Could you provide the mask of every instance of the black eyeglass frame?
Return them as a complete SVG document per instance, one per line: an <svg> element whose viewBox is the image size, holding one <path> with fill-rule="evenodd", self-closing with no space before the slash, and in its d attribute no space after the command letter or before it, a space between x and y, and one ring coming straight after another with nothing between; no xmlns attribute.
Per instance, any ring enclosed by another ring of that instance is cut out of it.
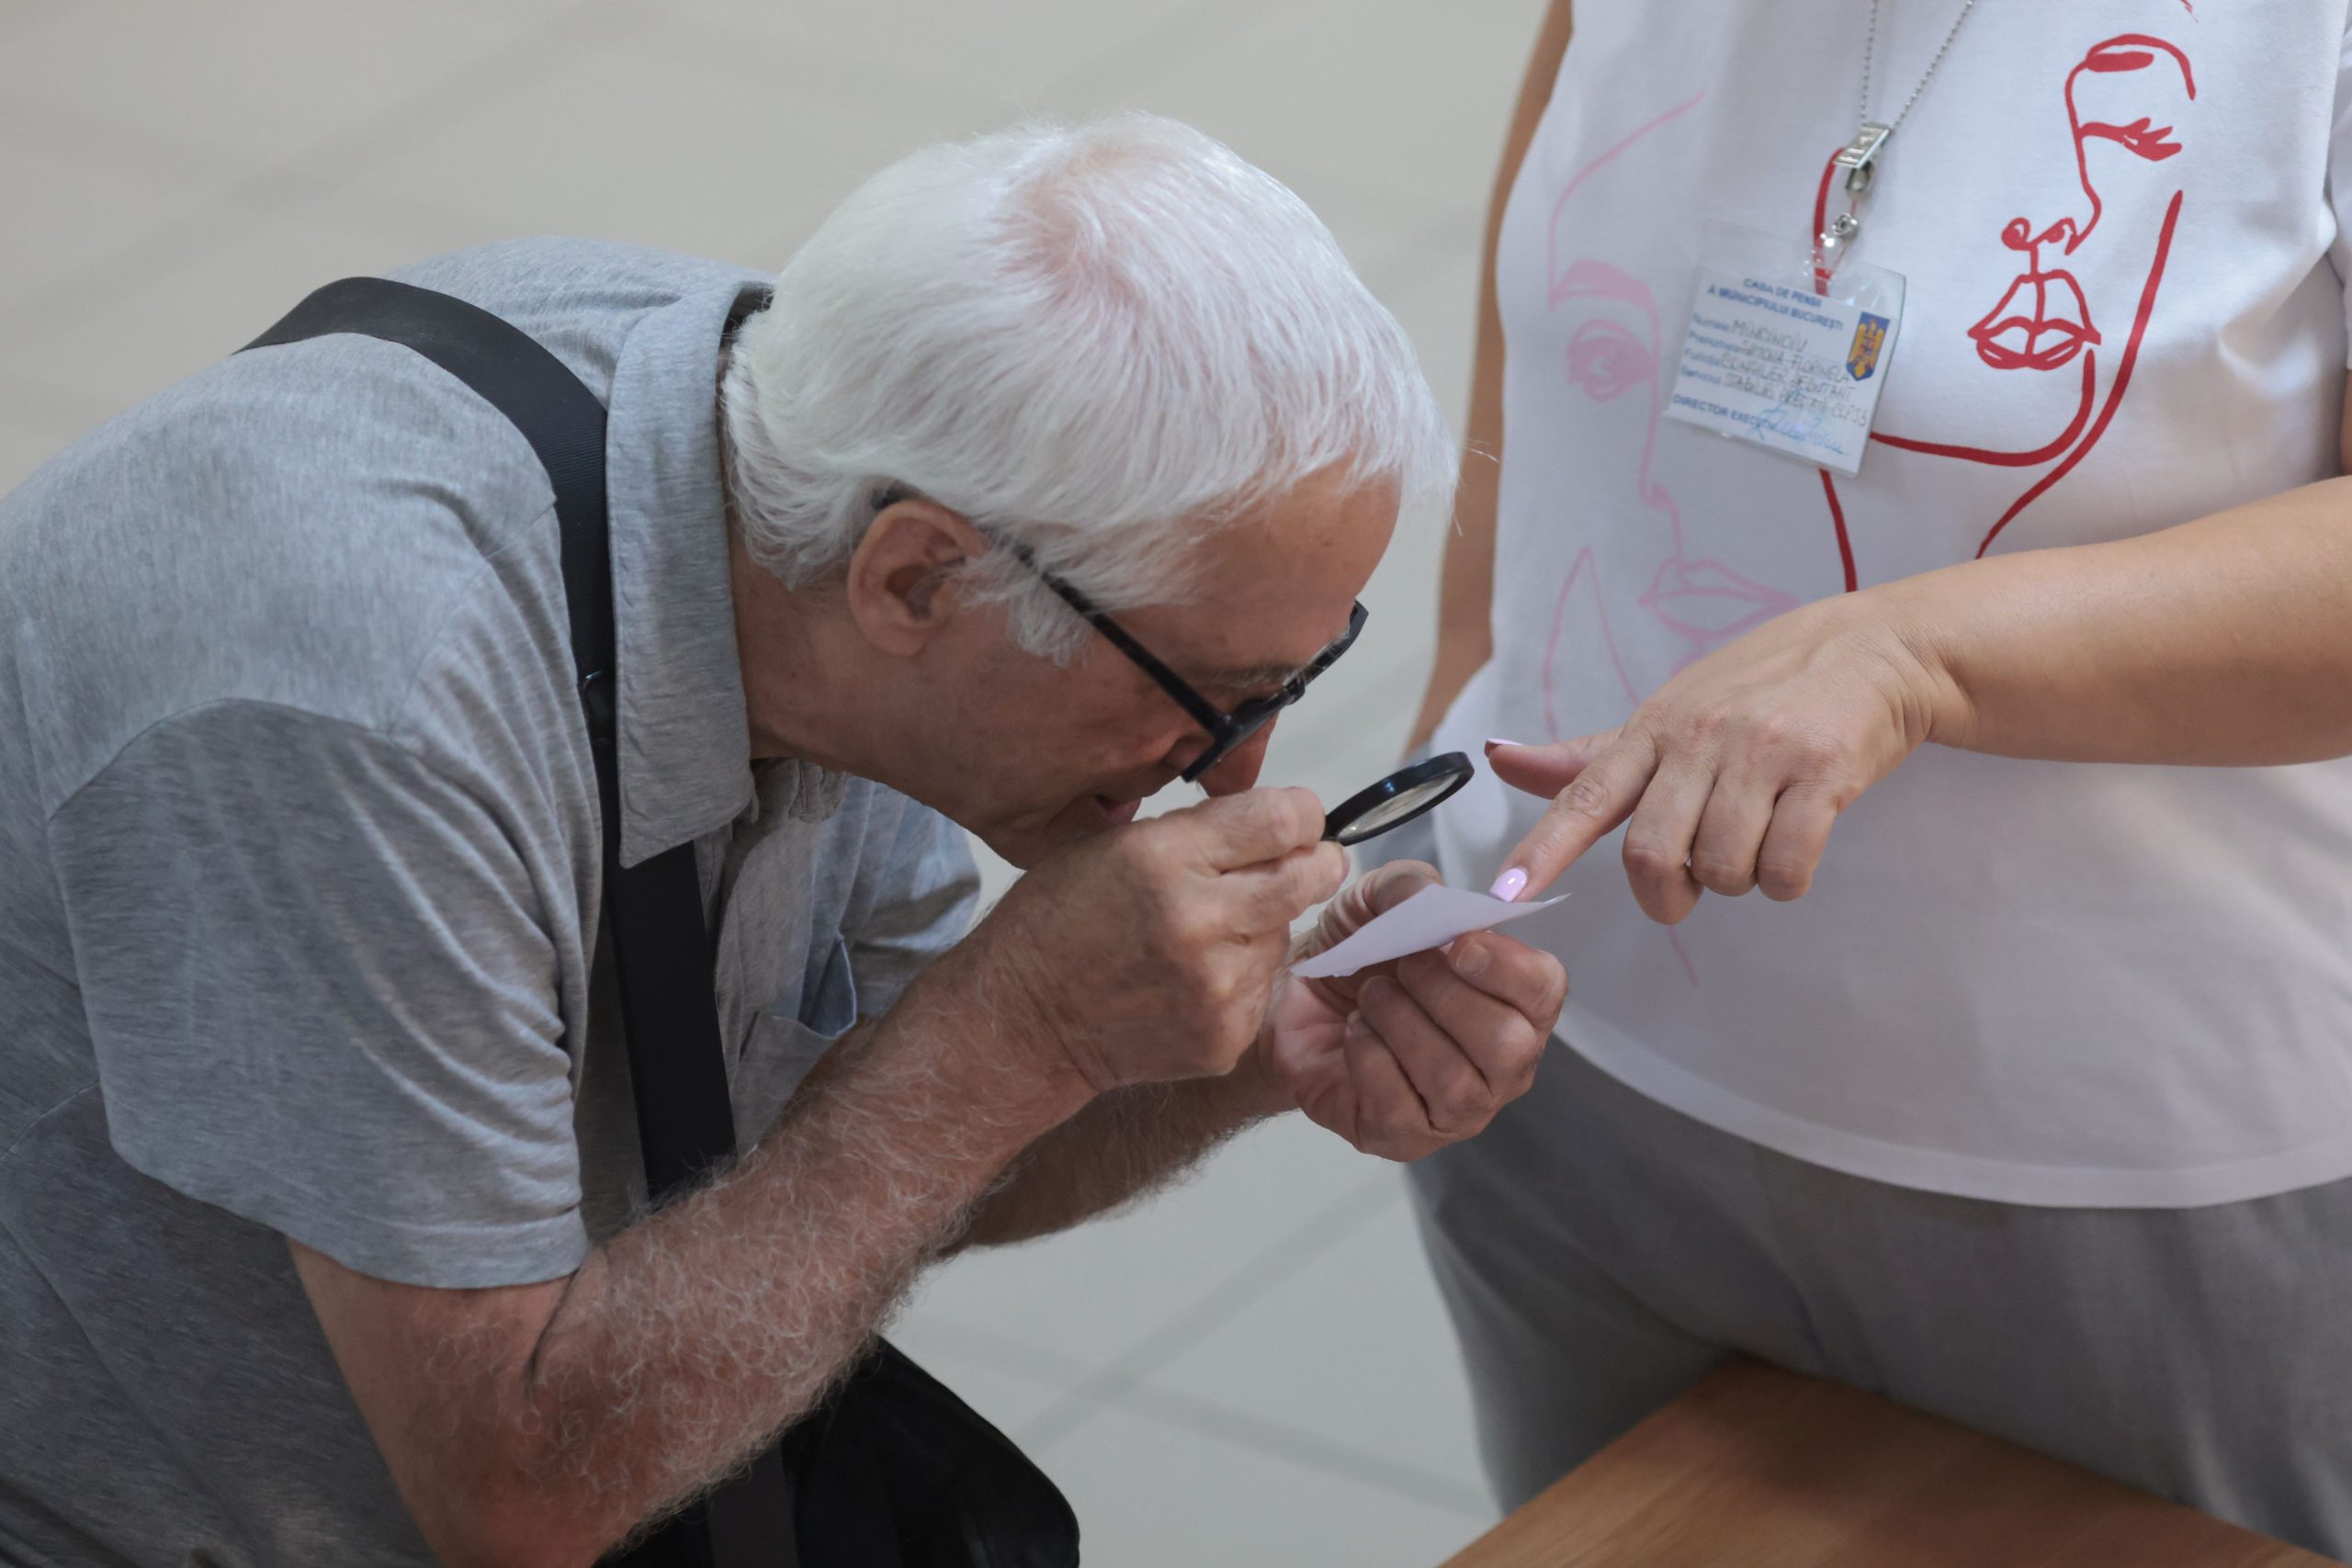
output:
<svg viewBox="0 0 2352 1568"><path fill-rule="evenodd" d="M1211 743L1179 775L1185 783L1195 783L1288 706L1299 701L1313 680L1329 669L1356 641L1368 619L1368 611L1360 601L1353 604L1346 630L1306 666L1287 679L1276 693L1247 700L1229 712L1218 709L1072 584L1039 566L1023 547L1007 541L999 541L1026 565L1041 581L1149 678L1209 734Z"/></svg>
<svg viewBox="0 0 2352 1568"><path fill-rule="evenodd" d="M1326 671L1357 640L1369 616L1362 602L1354 603L1347 626L1341 636L1270 695L1247 700L1230 712L1219 709L1071 583L1042 567L1023 545L990 535L990 541L1007 550L1151 680L1210 736L1210 745L1179 775L1184 783L1195 783L1288 706L1301 699L1310 682ZM908 486L889 486L874 496L874 512L919 493Z"/></svg>

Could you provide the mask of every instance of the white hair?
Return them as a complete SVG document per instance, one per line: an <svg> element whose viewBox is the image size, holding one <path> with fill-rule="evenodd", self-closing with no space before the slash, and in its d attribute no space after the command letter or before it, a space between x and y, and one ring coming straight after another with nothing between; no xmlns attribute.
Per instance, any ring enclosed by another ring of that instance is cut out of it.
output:
<svg viewBox="0 0 2352 1568"><path fill-rule="evenodd" d="M873 176L838 208L779 275L774 304L741 328L722 381L730 490L752 556L796 588L842 571L890 486L929 496L1074 583L1106 609L1183 599L1195 547L1218 528L1328 468L1354 483L1392 487L1407 517L1446 514L1453 485L1454 446L1402 328L1353 274L1326 226L1290 190L1207 136L1178 122L1137 113L1077 128L1035 124L914 153ZM996 549L958 580L967 595L1007 604L1014 635L1030 651L1066 659L1088 631L1007 549Z"/></svg>

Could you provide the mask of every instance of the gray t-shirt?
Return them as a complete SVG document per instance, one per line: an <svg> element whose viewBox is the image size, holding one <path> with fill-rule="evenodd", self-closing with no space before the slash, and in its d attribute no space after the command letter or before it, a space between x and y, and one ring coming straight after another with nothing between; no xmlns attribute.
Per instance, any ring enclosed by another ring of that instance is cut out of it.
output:
<svg viewBox="0 0 2352 1568"><path fill-rule="evenodd" d="M431 1561L334 1366L280 1235L376 1277L439 1287L483 1287L560 1277L641 1203L642 1181L607 966L594 964L600 835L593 768L572 688L551 491L527 444L471 391L405 348L342 335L237 355L172 388L67 449L0 502L0 1562L48 1564L369 1564ZM684 256L550 239L466 251L398 275L475 301L536 335L609 401L608 474L617 615L624 860L695 840L717 935L719 1009L742 1141L755 1140L833 1037L881 1010L967 924L974 879L960 833L890 790L790 761L750 766L729 594L715 411L724 317L758 275Z"/></svg>

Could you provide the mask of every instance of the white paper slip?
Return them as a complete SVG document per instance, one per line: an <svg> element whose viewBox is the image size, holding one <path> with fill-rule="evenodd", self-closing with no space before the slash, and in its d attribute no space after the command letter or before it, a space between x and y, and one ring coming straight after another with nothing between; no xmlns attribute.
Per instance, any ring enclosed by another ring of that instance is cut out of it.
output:
<svg viewBox="0 0 2352 1568"><path fill-rule="evenodd" d="M1295 964L1290 973L1301 978L1325 978L1347 976L1372 965L1442 945L1457 937L1493 927L1549 908L1562 900L1558 897L1530 903L1508 903L1486 895L1434 886L1425 888L1374 919L1329 950Z"/></svg>

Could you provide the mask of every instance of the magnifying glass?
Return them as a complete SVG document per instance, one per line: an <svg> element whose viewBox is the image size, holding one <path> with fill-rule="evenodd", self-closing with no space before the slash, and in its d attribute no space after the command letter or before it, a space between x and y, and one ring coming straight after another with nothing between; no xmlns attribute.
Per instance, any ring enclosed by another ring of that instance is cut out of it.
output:
<svg viewBox="0 0 2352 1568"><path fill-rule="evenodd" d="M1339 805L1327 814L1322 839L1347 846L1356 845L1393 829L1437 807L1469 782L1476 771L1468 755L1453 751L1400 769Z"/></svg>

